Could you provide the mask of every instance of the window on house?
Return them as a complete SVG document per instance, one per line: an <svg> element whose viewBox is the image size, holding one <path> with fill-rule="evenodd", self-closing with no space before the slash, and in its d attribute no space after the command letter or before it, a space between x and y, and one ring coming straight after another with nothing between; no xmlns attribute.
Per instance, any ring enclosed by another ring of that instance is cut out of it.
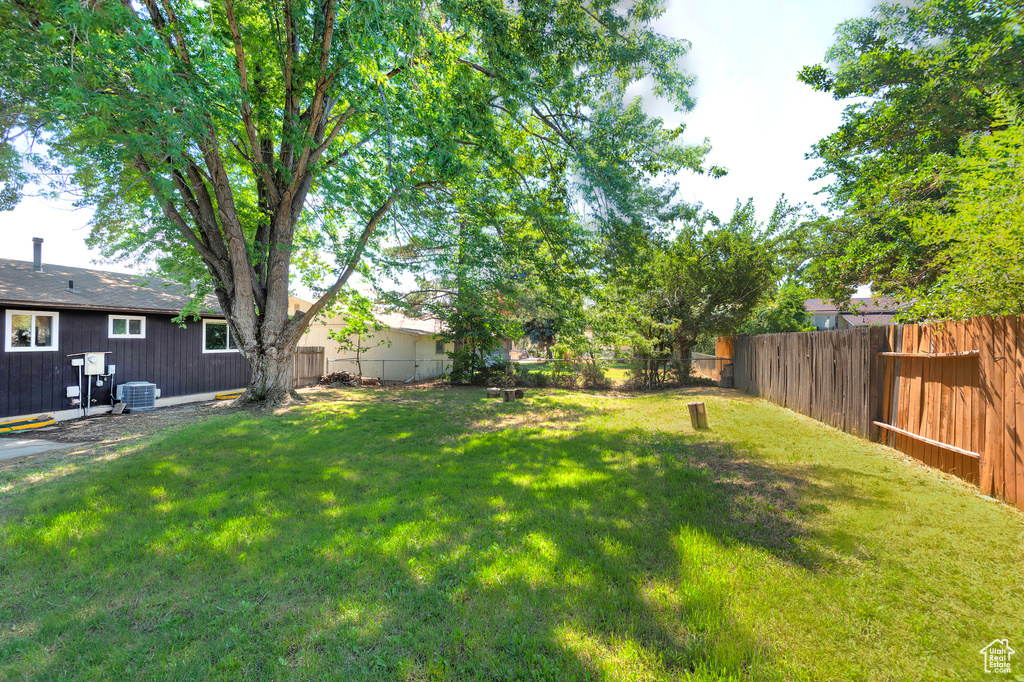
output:
<svg viewBox="0 0 1024 682"><path fill-rule="evenodd" d="M445 342L442 340L437 340L435 347L435 355L445 355Z"/></svg>
<svg viewBox="0 0 1024 682"><path fill-rule="evenodd" d="M56 351L58 344L58 313L53 312L23 311L7 310L5 324L5 350L9 352L30 351Z"/></svg>
<svg viewBox="0 0 1024 682"><path fill-rule="evenodd" d="M229 327L225 321L209 320L203 320L203 353L226 352L237 352L238 350L230 333Z"/></svg>
<svg viewBox="0 0 1024 682"><path fill-rule="evenodd" d="M146 326L146 317L137 316L110 315L108 319L108 338L145 338Z"/></svg>

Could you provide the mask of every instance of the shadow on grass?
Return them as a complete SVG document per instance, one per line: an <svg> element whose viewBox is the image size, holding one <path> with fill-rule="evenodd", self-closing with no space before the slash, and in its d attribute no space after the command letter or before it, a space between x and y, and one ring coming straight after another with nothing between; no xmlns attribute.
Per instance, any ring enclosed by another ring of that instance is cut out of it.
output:
<svg viewBox="0 0 1024 682"><path fill-rule="evenodd" d="M724 443L582 425L595 412L548 397L504 407L457 392L407 392L366 400L312 405L276 418L223 417L175 432L128 456L37 485L7 504L0 532L0 662L10 676L143 678L258 677L521 679L654 679L692 673L698 678L764 678L777 668L773 652L739 624L730 607L727 586L736 551L754 550L813 571L822 560L806 543L805 480L779 473Z"/></svg>

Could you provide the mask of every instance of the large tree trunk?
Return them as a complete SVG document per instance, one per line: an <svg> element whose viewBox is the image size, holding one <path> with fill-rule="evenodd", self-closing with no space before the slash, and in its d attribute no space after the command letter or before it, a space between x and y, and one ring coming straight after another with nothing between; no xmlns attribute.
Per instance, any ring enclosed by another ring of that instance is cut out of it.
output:
<svg viewBox="0 0 1024 682"><path fill-rule="evenodd" d="M258 352L246 355L252 370L251 382L246 392L239 398L239 402L256 402L277 405L285 404L295 397L293 372L294 368L294 346L283 349L272 348L264 352Z"/></svg>
<svg viewBox="0 0 1024 682"><path fill-rule="evenodd" d="M689 337L680 337L676 336L676 348L677 358L681 360L690 360L692 348L696 345L696 339Z"/></svg>

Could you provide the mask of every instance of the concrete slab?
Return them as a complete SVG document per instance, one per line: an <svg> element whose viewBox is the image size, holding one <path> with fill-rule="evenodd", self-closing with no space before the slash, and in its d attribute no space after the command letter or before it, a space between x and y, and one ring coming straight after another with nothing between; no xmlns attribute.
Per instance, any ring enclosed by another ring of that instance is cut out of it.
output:
<svg viewBox="0 0 1024 682"><path fill-rule="evenodd" d="M39 439L17 438L0 438L0 460L41 454L57 450L68 449L85 445L85 443L75 443L57 442Z"/></svg>

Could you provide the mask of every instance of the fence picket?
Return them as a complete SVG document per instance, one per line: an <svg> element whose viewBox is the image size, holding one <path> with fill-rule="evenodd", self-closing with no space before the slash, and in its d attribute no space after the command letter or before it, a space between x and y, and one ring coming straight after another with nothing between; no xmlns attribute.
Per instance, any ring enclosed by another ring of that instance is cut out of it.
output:
<svg viewBox="0 0 1024 682"><path fill-rule="evenodd" d="M1017 499L1016 482L1016 457L1018 436L1016 428L1016 390L1017 318L1013 316L1003 316L1001 321L1004 337L1003 370L1002 374L1004 382L1002 423L1003 427L1003 489L1000 496L1010 504L1016 504Z"/></svg>
<svg viewBox="0 0 1024 682"><path fill-rule="evenodd" d="M1014 373L1014 381L1016 394L1015 409L1015 477L1016 503L1019 508L1024 508L1024 440L1021 436L1020 431L1024 426L1024 316L1014 318L1017 332Z"/></svg>

